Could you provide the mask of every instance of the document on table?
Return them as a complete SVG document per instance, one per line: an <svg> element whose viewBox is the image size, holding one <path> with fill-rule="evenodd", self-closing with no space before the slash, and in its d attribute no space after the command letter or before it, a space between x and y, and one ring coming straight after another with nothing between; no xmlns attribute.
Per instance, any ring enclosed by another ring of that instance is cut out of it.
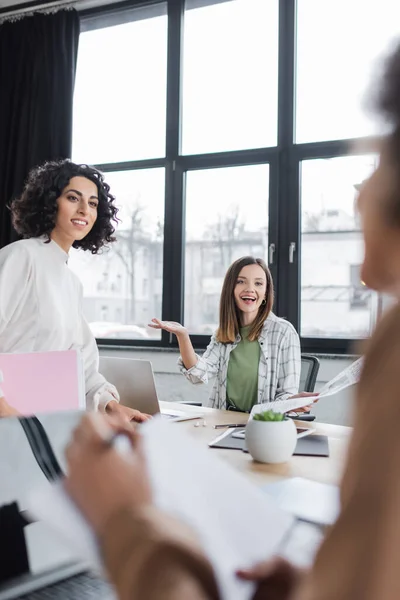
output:
<svg viewBox="0 0 400 600"><path fill-rule="evenodd" d="M324 397L334 395L346 388L359 382L365 358L361 357L323 386L318 395L313 396L296 398L259 404L254 406L251 412L251 418L254 414L269 410L276 412L288 412L293 411L306 405L310 405L317 400Z"/></svg>
<svg viewBox="0 0 400 600"><path fill-rule="evenodd" d="M141 428L144 449L152 486L155 505L166 512L175 515L194 529L205 552L213 564L220 589L221 597L227 600L250 600L254 592L254 584L239 580L234 573L237 568L248 567L281 551L294 522L294 517L278 507L276 503L241 474L232 468L201 444L175 425L156 417ZM46 487L31 494L27 509L37 518L47 523L75 548L77 555L99 567L101 563L94 535L75 506L64 491L62 485Z"/></svg>

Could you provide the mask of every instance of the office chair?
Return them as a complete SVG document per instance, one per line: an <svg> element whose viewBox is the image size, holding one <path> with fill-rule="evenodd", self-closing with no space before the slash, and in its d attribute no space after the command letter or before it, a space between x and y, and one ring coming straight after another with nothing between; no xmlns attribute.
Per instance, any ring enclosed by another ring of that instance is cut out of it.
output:
<svg viewBox="0 0 400 600"><path fill-rule="evenodd" d="M299 392L305 391L306 392L313 392L314 390L317 377L319 371L320 363L317 357L311 355L303 354L301 356L301 370Z"/></svg>
<svg viewBox="0 0 400 600"><path fill-rule="evenodd" d="M313 392L314 390L320 365L318 358L312 355L302 354L301 357L301 370L300 379L299 392L305 391L306 392ZM308 413L297 414L289 416L298 420L309 421L315 420L315 416Z"/></svg>

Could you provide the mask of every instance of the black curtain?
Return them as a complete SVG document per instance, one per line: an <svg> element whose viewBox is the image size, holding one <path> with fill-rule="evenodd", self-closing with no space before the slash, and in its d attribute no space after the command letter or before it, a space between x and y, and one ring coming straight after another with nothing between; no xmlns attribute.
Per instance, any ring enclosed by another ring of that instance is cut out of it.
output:
<svg viewBox="0 0 400 600"><path fill-rule="evenodd" d="M78 13L74 10L61 10L54 14L36 14L14 22L6 22L0 25L0 248L18 238L11 225L10 213L6 205L21 192L29 170L47 160L71 157L73 93L80 27Z"/></svg>

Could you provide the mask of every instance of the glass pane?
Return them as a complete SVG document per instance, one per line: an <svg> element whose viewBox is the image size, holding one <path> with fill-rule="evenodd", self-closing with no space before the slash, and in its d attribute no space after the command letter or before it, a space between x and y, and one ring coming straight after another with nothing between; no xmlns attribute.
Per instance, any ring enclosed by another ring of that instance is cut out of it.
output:
<svg viewBox="0 0 400 600"><path fill-rule="evenodd" d="M376 71L381 58L394 38L400 33L400 3L395 0L366 1L362 0L298 0L297 17L297 83L296 142L307 142L356 137L378 133L377 124L363 111L363 101L371 80L371 75Z"/></svg>
<svg viewBox="0 0 400 600"><path fill-rule="evenodd" d="M303 161L301 169L302 245L301 280L301 335L306 337L355 338L368 336L376 318L377 302L377 295L363 285L360 279L360 268L363 258L363 240L355 202L357 194L355 186L363 181L373 170L377 159L373 156L355 156Z"/></svg>
<svg viewBox="0 0 400 600"><path fill-rule="evenodd" d="M133 21L128 23L82 33L80 37L74 101L73 145L73 159L78 162L97 164L149 158L163 157L165 153L167 29L167 14L163 16Z"/></svg>
<svg viewBox="0 0 400 600"><path fill-rule="evenodd" d="M246 255L253 255L267 260L268 226L269 165L261 165L192 171L187 173L186 188L186 251L185 274L185 324L191 333L208 335L215 331L219 320L219 299L226 270L234 260Z"/></svg>
<svg viewBox="0 0 400 600"><path fill-rule="evenodd" d="M75 250L71 252L70 267L76 272L83 284L84 290L84 313L95 336L99 338L122 339L138 339L161 338L160 332L146 327L153 316L161 315L162 292L164 204L164 185L165 171L161 169L154 169L107 173L106 180L111 187L111 191L116 197L116 203L120 210L118 215L121 220L116 233L117 241L101 254L93 256L85 252Z"/></svg>
<svg viewBox="0 0 400 600"><path fill-rule="evenodd" d="M233 0L229 2L220 2L197 8L191 8L195 0L186 0L183 66L183 154L191 154L253 148L276 145L277 133L278 33L278 0Z"/></svg>

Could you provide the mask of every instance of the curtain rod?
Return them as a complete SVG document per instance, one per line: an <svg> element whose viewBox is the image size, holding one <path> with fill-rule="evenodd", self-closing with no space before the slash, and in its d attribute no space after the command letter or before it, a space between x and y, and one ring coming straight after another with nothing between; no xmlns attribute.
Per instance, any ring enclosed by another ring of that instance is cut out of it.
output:
<svg viewBox="0 0 400 600"><path fill-rule="evenodd" d="M58 12L60 10L70 10L74 8L78 10L88 9L106 4L113 4L116 0L51 0L49 1L33 1L19 4L21 5L6 7L0 10L0 24L5 21L14 21L34 14L38 12L46 14Z"/></svg>
<svg viewBox="0 0 400 600"><path fill-rule="evenodd" d="M0 13L0 24L6 21L16 21L25 17L31 16L35 13L41 13L48 14L57 12L60 10L68 10L73 8L77 5L79 0L58 0L60 1L55 1L43 3L28 3L20 7L11 7L6 11Z"/></svg>

